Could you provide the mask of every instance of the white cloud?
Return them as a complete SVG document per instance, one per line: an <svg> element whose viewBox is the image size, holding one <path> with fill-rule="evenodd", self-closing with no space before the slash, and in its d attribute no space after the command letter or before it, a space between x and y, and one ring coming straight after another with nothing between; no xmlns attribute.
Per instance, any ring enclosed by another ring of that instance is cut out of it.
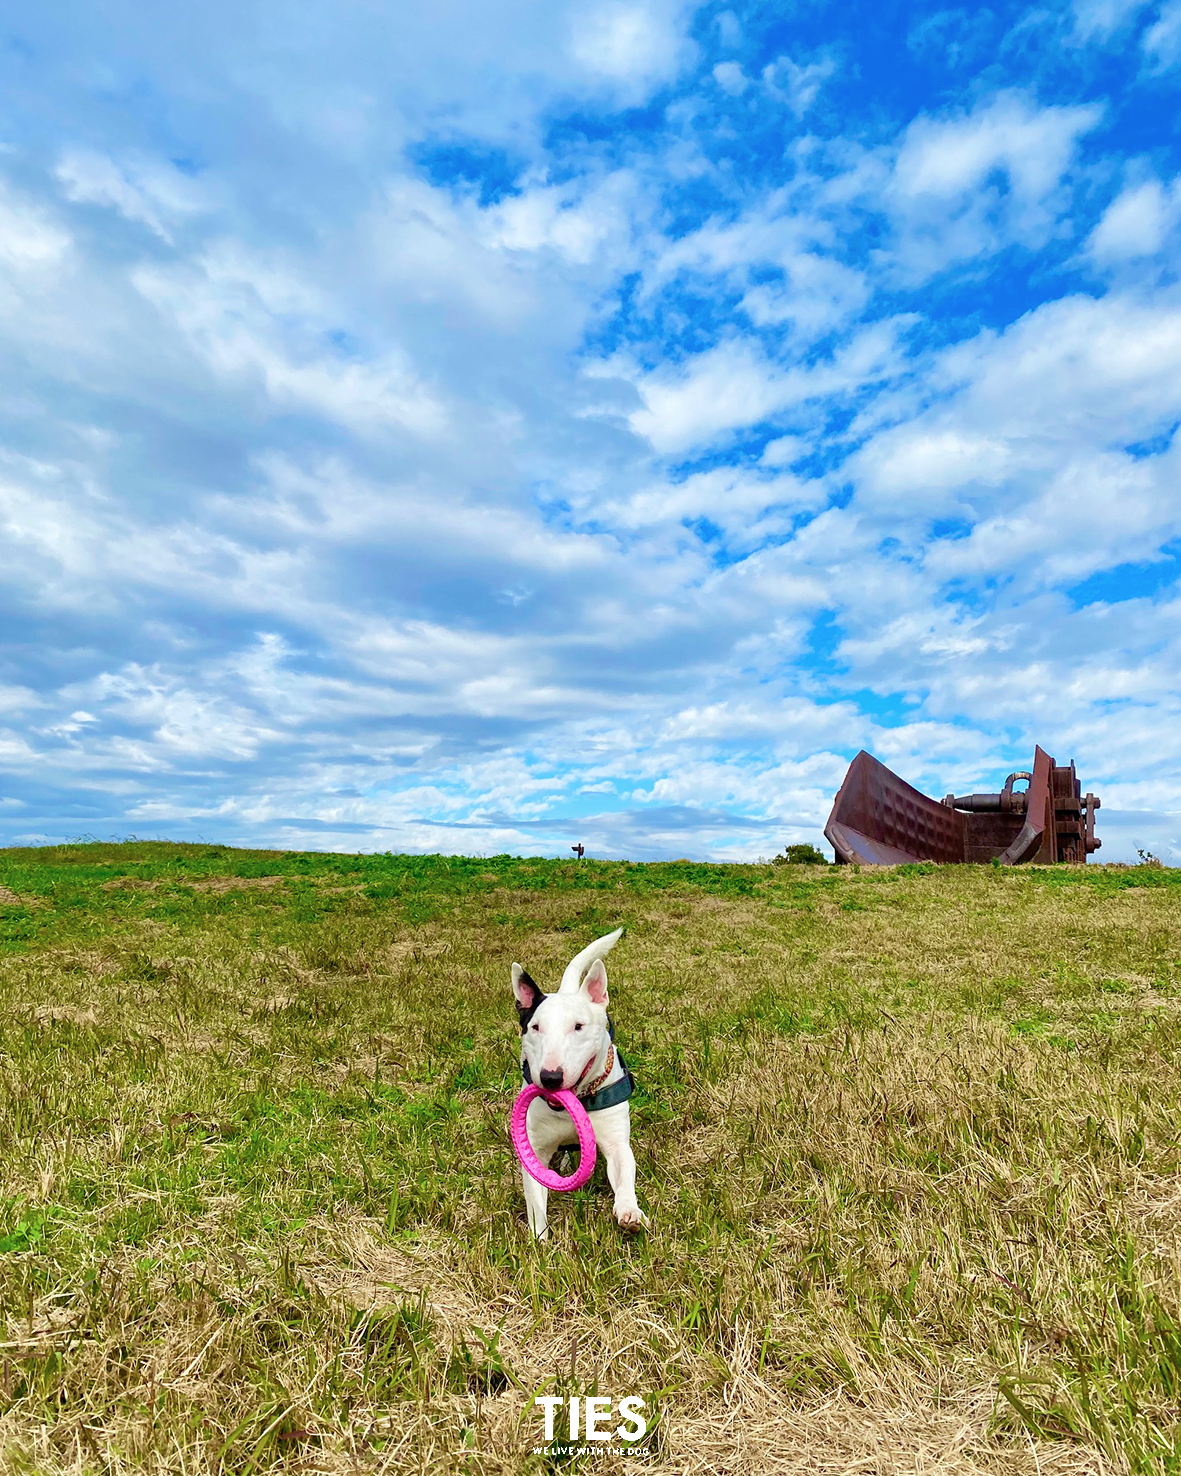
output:
<svg viewBox="0 0 1181 1476"><path fill-rule="evenodd" d="M763 451L759 461L765 466L772 467L788 466L806 453L806 443L798 436L782 436L769 441Z"/></svg>
<svg viewBox="0 0 1181 1476"><path fill-rule="evenodd" d="M91 686L94 702L109 714L148 730L150 747L156 751L155 761L163 765L171 754L202 762L219 759L243 760L256 756L260 750L291 739L279 728L260 721L258 712L220 694L193 690L184 680L155 668L146 669L133 665L117 673L102 673Z"/></svg>
<svg viewBox="0 0 1181 1476"><path fill-rule="evenodd" d="M1096 105L1038 107L1019 94L1005 93L978 105L970 114L947 118L918 117L906 129L895 163L890 200L900 238L893 262L883 254L882 263L906 279L921 280L955 262L984 259L1012 241L1031 249L1044 245L1069 202L1061 187L1081 138L1097 127L1104 110Z"/></svg>
<svg viewBox="0 0 1181 1476"><path fill-rule="evenodd" d="M763 85L771 95L785 104L796 117L803 117L813 106L823 85L836 72L836 64L830 56L807 64L799 64L787 56L781 56L762 70Z"/></svg>
<svg viewBox="0 0 1181 1476"><path fill-rule="evenodd" d="M754 345L734 339L693 359L679 371L648 374L638 383L646 407L631 416L631 423L640 434L647 436L658 451L667 452L714 440L719 434L765 419L797 397L787 373L768 362Z"/></svg>
<svg viewBox="0 0 1181 1476"><path fill-rule="evenodd" d="M634 207L632 181L626 173L617 173L592 188L548 185L531 185L486 211L481 237L492 248L510 252L555 251L573 265L585 266L593 262L607 246L616 251L627 241Z"/></svg>
<svg viewBox="0 0 1181 1476"><path fill-rule="evenodd" d="M719 86L731 96L741 96L746 90L749 85L749 80L746 76L740 64L733 62L724 62L716 65L713 69L713 75Z"/></svg>
<svg viewBox="0 0 1181 1476"><path fill-rule="evenodd" d="M1158 180L1152 179L1125 189L1110 205L1089 239L1088 248L1095 259L1103 265L1156 255L1181 217L1181 191L1176 184L1167 192Z"/></svg>
<svg viewBox="0 0 1181 1476"><path fill-rule="evenodd" d="M0 714L20 713L38 707L42 701L37 693L26 687L6 685L0 685Z"/></svg>
<svg viewBox="0 0 1181 1476"><path fill-rule="evenodd" d="M731 10L721 11L713 20L721 43L725 47L732 49L738 47L742 41L743 33L741 24L735 13Z"/></svg>
<svg viewBox="0 0 1181 1476"><path fill-rule="evenodd" d="M968 385L974 416L987 416L1034 446L1043 435L1059 443L1081 436L1092 445L1126 444L1158 434L1175 416L1181 379L1181 306L1165 298L1150 305L1133 295L1112 293L1100 299L1078 296L1051 301L1020 319L999 336L985 334L947 351L940 361L938 377L947 386Z"/></svg>
<svg viewBox="0 0 1181 1476"><path fill-rule="evenodd" d="M0 198L4 445L0 518L8 553L0 620L19 635L0 705L11 717L0 747L22 779L23 830L43 829L72 804L170 827L202 814L226 837L319 845L555 850L580 837L615 853L750 855L816 836L851 748L865 743L930 788L991 786L1037 739L1128 786L1126 805L1159 810L1181 764L1175 697L1181 617L1172 594L1181 312L1166 260L1177 194L1122 154L1120 107L1105 113L1094 70L1038 69L1039 95L995 88L1023 82L987 16L931 29L971 104L954 112L929 91L916 118L873 91L855 43L776 59L755 22L669 3L440 5L389 21L364 7L295 10L264 0L261 16L217 7L186 22L185 84L173 72L177 41L140 27L114 55L86 13L47 47L44 8L24 18L58 124L2 155L15 182ZM164 99L164 110L120 108L117 127L86 85L67 90L37 57L52 54L113 96ZM1124 560L1145 566L1156 597L1115 599L1111 579L1065 593ZM1133 11L1115 0L1077 6L1080 32L1114 37ZM1093 232L1093 200L1114 179L1123 190ZM1163 63L1171 4L1146 33ZM990 35L988 69L969 70Z"/></svg>
<svg viewBox="0 0 1181 1476"><path fill-rule="evenodd" d="M576 12L571 43L571 55L591 74L621 88L628 97L639 99L653 86L672 79L693 50L683 31L678 7L655 3L629 3L625 0L602 0L596 5Z"/></svg>
<svg viewBox="0 0 1181 1476"><path fill-rule="evenodd" d="M128 220L142 223L165 241L172 242L171 224L204 207L203 195L196 185L177 170L147 159L119 164L107 156L93 152L68 150L56 166L55 174L67 198L75 202L95 204L116 209Z"/></svg>
<svg viewBox="0 0 1181 1476"><path fill-rule="evenodd" d="M395 348L381 351L364 363L325 350L332 322L314 289L269 264L252 262L235 253L214 252L191 266L179 269L142 265L131 274L136 289L166 319L170 319L190 345L219 377L254 380L273 401L318 412L333 420L362 429L402 428L423 435L437 435L447 424L447 409L416 373L406 354ZM298 318L293 331L282 332L282 318Z"/></svg>
<svg viewBox="0 0 1181 1476"><path fill-rule="evenodd" d="M876 379L888 377L898 366L897 336L904 324L880 323L863 330L830 358L812 367L781 367L769 361L751 341L734 338L672 370L647 374L636 381L646 405L630 417L633 427L663 453L676 452L771 418L783 410L822 396L838 396Z"/></svg>
<svg viewBox="0 0 1181 1476"><path fill-rule="evenodd" d="M823 181L803 170L790 188L775 189L735 217L709 219L674 241L657 240L644 269L644 301L648 301L681 279L711 291L710 278L720 278L734 291L742 293L741 308L759 328L789 323L800 340L818 337L852 320L865 306L872 292L864 270L840 260L844 222L837 218L848 206L841 196L850 172Z"/></svg>
<svg viewBox="0 0 1181 1476"><path fill-rule="evenodd" d="M70 237L45 210L18 196L0 181L0 271L15 282L34 273L41 273L58 266L70 246Z"/></svg>
<svg viewBox="0 0 1181 1476"><path fill-rule="evenodd" d="M1143 39L1144 51L1162 71L1181 62L1181 0L1169 0L1160 9L1157 20L1145 33Z"/></svg>
<svg viewBox="0 0 1181 1476"><path fill-rule="evenodd" d="M761 327L790 323L805 337L816 336L853 318L864 308L870 296L871 289L864 273L818 252L801 252L783 260L783 283L763 284L749 288L742 298L741 307L755 325Z"/></svg>
<svg viewBox="0 0 1181 1476"><path fill-rule="evenodd" d="M1110 565L1151 560L1162 543L1181 535L1181 511L1173 494L1180 457L1142 460L1118 454L1093 452L1085 459L1073 458L1019 505L981 518L967 537L935 545L927 557L928 568L939 578L1008 574L1021 564L1031 568L1040 582L1061 583L1079 580Z"/></svg>
<svg viewBox="0 0 1181 1476"><path fill-rule="evenodd" d="M1082 41L1106 42L1116 32L1133 21L1146 7L1148 0L1073 0L1073 16L1075 36Z"/></svg>
<svg viewBox="0 0 1181 1476"><path fill-rule="evenodd" d="M859 481L859 504L910 512L922 509L942 515L955 500L948 495L969 487L990 488L1002 483L1011 468L1014 454L1004 440L970 432L932 417L930 423L909 424L879 436L852 462Z"/></svg>
<svg viewBox="0 0 1181 1476"><path fill-rule="evenodd" d="M994 170L1005 173L1014 192L1027 199L1039 199L1056 187L1074 152L1078 138L1096 126L1103 112L1098 106L1036 108L1019 96L1008 95L996 98L967 116L947 119L919 118L908 127L895 168L896 187L902 196L955 198L980 185Z"/></svg>
<svg viewBox="0 0 1181 1476"><path fill-rule="evenodd" d="M1025 588L1067 584L1114 565L1153 561L1159 549L1181 533L1181 516L1173 493L1179 453L1177 446L1148 455L1128 447L1169 433L1181 415L1181 316L1178 309L1147 308L1136 300L1111 297L1098 301L1081 298L1046 305L999 336L983 335L944 354L929 376L950 391L925 413L871 437L847 465L857 485L854 505L872 517L892 520L889 530L933 584L931 592L947 581L1018 580ZM934 519L957 520L952 534L931 541L929 529Z"/></svg>
<svg viewBox="0 0 1181 1476"><path fill-rule="evenodd" d="M675 483L664 483L642 488L624 501L599 505L595 512L619 528L632 529L702 517L733 532L742 542L742 531L750 527L756 515L770 508L811 508L824 501L827 494L821 483L807 484L789 475L770 476L753 474L737 467L728 466L697 473Z"/></svg>

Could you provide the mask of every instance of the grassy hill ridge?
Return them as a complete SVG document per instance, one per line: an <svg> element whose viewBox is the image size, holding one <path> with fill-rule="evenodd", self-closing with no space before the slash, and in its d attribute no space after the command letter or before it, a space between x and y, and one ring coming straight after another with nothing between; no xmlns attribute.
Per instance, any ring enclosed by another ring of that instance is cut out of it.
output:
<svg viewBox="0 0 1181 1476"><path fill-rule="evenodd" d="M615 1461L651 1471L1176 1471L1181 1447L1181 1089L1181 873L1153 867L845 869L289 853L140 842L0 851L0 1303L6 1320L0 1466L33 1471L523 1471L566 1464L530 1451L540 1437L535 1392L640 1393L658 1417L649 1454ZM608 963L618 1037L644 1088L633 1109L640 1195L654 1228L633 1243L618 1237L603 1176L553 1206L553 1245L529 1244L505 1126L518 1075L508 965L516 958L549 988L578 947L622 922L628 931Z"/></svg>

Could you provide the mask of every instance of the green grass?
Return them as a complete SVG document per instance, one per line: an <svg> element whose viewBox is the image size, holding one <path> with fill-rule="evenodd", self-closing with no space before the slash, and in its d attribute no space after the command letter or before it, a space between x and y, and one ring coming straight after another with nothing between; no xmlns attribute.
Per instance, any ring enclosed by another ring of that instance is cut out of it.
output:
<svg viewBox="0 0 1181 1476"><path fill-rule="evenodd" d="M1157 867L852 869L299 854L138 842L0 851L0 1469L17 1472L550 1471L580 1464L541 1454L536 1392L642 1394L656 1419L650 1454L632 1464L655 1471L1181 1472L1181 874ZM515 958L551 988L574 951L622 922L628 932L609 960L613 1017L643 1091L633 1102L633 1139L650 1233L621 1238L601 1167L587 1189L551 1200L552 1244L530 1243L505 1125L519 1076L508 967Z"/></svg>

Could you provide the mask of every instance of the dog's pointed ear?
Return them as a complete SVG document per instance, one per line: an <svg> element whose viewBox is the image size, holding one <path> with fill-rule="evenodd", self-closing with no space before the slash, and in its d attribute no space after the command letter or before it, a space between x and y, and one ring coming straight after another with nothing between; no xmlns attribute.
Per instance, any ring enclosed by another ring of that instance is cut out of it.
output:
<svg viewBox="0 0 1181 1476"><path fill-rule="evenodd" d="M513 990L519 1017L520 1025L523 1033L532 1016L546 995L532 978L518 963L514 962L512 966L512 976Z"/></svg>
<svg viewBox="0 0 1181 1476"><path fill-rule="evenodd" d="M604 1006L608 1005L608 985L606 969L602 959L595 960L590 967L582 982L581 988L594 1004Z"/></svg>

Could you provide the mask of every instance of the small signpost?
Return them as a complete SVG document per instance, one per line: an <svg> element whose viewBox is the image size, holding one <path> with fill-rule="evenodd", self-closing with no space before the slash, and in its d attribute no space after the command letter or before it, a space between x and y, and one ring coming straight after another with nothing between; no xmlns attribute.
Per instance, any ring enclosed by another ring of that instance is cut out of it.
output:
<svg viewBox="0 0 1181 1476"><path fill-rule="evenodd" d="M581 843L571 846L571 848L576 854L579 861L583 859L585 852L585 846Z"/></svg>

